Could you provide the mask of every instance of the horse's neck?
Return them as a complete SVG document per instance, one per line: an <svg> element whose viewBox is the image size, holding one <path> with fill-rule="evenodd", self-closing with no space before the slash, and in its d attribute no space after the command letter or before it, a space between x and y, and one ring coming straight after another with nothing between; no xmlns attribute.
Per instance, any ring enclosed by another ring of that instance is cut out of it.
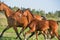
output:
<svg viewBox="0 0 60 40"><path fill-rule="evenodd" d="M5 13L6 17L7 17L11 16L13 12L12 11L9 7L7 7L4 9Z"/></svg>
<svg viewBox="0 0 60 40"><path fill-rule="evenodd" d="M33 20L33 15L29 12L27 12L27 16L29 23Z"/></svg>

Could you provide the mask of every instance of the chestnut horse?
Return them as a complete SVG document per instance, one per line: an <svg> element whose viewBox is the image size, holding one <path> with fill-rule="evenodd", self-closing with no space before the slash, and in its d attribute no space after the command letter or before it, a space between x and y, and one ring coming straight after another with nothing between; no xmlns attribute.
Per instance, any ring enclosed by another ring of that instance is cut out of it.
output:
<svg viewBox="0 0 60 40"><path fill-rule="evenodd" d="M50 33L47 33L51 35L51 38L48 39L50 39L54 38L55 35L59 40L60 40L58 33L58 25L56 21L52 20L46 20L49 21L49 27L48 32ZM28 39L34 35L36 33L34 32L26 39ZM37 34L40 35L42 33ZM48 36L48 35L47 34L47 36Z"/></svg>
<svg viewBox="0 0 60 40"><path fill-rule="evenodd" d="M26 32L24 36L25 38L25 40L26 40L26 35L30 33L35 32L36 34L36 39L38 40L37 35L39 30L44 36L45 38L45 33L47 35L46 31L49 29L48 25L49 27L49 22L46 20L40 20L42 21L35 19L28 25L30 29L30 30Z"/></svg>
<svg viewBox="0 0 60 40"><path fill-rule="evenodd" d="M47 32L45 31L48 30L50 35L51 35L51 39L50 37L51 40L55 35L58 39L59 40L60 40L59 36L57 30L58 32L58 26L57 22L53 20L43 20L39 21L35 19L35 20L32 21L29 26L30 30L26 32L24 36L25 36L25 40L26 40L26 35L32 32L36 32L36 39L39 40L37 39L38 31L40 31ZM46 24L45 22L47 21L49 23ZM46 34L47 34L48 33L46 33ZM45 30L45 29L46 29L46 30Z"/></svg>
<svg viewBox="0 0 60 40"><path fill-rule="evenodd" d="M54 38L55 35L58 39L59 40L60 40L60 37L58 33L58 25L57 21L52 20L48 20L49 22L49 29L50 27L49 32L51 36L50 40L51 39Z"/></svg>
<svg viewBox="0 0 60 40"><path fill-rule="evenodd" d="M19 37L17 28L15 22L16 24L16 20L11 17L11 15L15 14L14 13L7 5L2 2L0 2L0 11L5 11L5 15L7 19L8 25L3 31L0 36L1 38L3 34L3 33L10 28L11 28L12 26L15 31L17 35L17 38L18 36L20 40L22 39Z"/></svg>

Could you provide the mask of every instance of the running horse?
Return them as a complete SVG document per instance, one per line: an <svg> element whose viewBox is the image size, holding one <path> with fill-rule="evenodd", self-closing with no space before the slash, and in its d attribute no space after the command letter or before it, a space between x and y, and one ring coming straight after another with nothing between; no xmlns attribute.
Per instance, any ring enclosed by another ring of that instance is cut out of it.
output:
<svg viewBox="0 0 60 40"><path fill-rule="evenodd" d="M55 36L59 39L60 39L57 31L58 31L58 26L57 22L53 20L47 20L48 21L49 21L49 34L51 35L51 39ZM30 12L27 8L23 14L24 15L28 18L28 21L31 20L30 16L27 15L32 13ZM36 18L38 20L40 20L39 16L33 15L35 19ZM41 19L46 20L45 18L44 18L44 17ZM32 35L30 37L34 34L33 32Z"/></svg>
<svg viewBox="0 0 60 40"><path fill-rule="evenodd" d="M7 19L8 25L2 32L0 36L1 38L3 34L3 33L10 28L13 27L13 28L16 33L17 37L21 40L23 40L19 37L17 27L15 23L16 23L16 19L15 21L13 17L12 19L12 16L14 13L7 5L2 2L0 2L0 11L5 11L5 15Z"/></svg>
<svg viewBox="0 0 60 40"><path fill-rule="evenodd" d="M60 38L58 32L58 25L56 21L52 20L42 20L40 21L35 19L35 20L32 21L29 26L30 30L26 32L24 36L25 38L25 40L26 40L26 35L30 33L34 33L35 31L36 35L36 39L38 40L37 35L38 35L38 31L42 31L42 34L41 32L39 33L44 35L44 39L46 40L47 37L45 35L46 33L48 37L48 32L51 36L50 40L51 39L54 38L55 35L58 39L59 40L60 40ZM28 36L27 40L30 38ZM31 37L33 34L30 36ZM45 23L46 22L48 23Z"/></svg>
<svg viewBox="0 0 60 40"><path fill-rule="evenodd" d="M30 30L26 32L24 36L24 40L26 40L27 35L26 37L27 34L35 32L36 34L36 39L38 40L37 36L38 38L37 34L38 36L38 32L39 30L41 34L43 34L45 40L47 38L45 38L47 34L47 30L49 29L48 25L49 27L49 22L46 20L42 20L40 21L36 19L35 19L28 25L30 29ZM28 39L27 38L27 40L28 40Z"/></svg>

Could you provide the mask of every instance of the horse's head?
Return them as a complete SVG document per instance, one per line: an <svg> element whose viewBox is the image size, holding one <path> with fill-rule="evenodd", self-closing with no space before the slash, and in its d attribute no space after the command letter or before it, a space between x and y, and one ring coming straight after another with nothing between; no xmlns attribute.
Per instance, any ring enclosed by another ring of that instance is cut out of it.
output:
<svg viewBox="0 0 60 40"><path fill-rule="evenodd" d="M28 16L26 15L31 14L29 9L25 9L23 15Z"/></svg>
<svg viewBox="0 0 60 40"><path fill-rule="evenodd" d="M2 3L1 1L0 4L0 11L3 10Z"/></svg>
<svg viewBox="0 0 60 40"><path fill-rule="evenodd" d="M7 5L2 2L0 2L0 11L1 11L5 10Z"/></svg>

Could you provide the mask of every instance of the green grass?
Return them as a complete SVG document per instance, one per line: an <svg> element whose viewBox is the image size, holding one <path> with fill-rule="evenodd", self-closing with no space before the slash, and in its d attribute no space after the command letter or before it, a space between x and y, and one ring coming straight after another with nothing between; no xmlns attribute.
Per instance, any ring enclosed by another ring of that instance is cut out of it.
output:
<svg viewBox="0 0 60 40"><path fill-rule="evenodd" d="M11 28L5 32L2 38L0 38L0 40L18 40L20 39L15 39L16 35L14 30L12 29L14 28ZM0 19L0 34L2 32L5 27L6 29L7 23L7 21L5 17L6 16L0 15L1 16ZM41 35L39 35L38 38L40 40L44 40L44 37ZM30 40L34 40L32 39L36 40L35 37L36 39L35 34L34 36L29 39ZM59 24L59 30L58 31L60 35L60 22ZM48 18L51 19L56 20L60 20L60 19L58 19ZM20 29L22 28L18 28L18 32L20 32ZM52 40L57 40L57 38L53 38ZM23 36L21 34L21 36L23 40ZM26 32L28 30L27 28Z"/></svg>

